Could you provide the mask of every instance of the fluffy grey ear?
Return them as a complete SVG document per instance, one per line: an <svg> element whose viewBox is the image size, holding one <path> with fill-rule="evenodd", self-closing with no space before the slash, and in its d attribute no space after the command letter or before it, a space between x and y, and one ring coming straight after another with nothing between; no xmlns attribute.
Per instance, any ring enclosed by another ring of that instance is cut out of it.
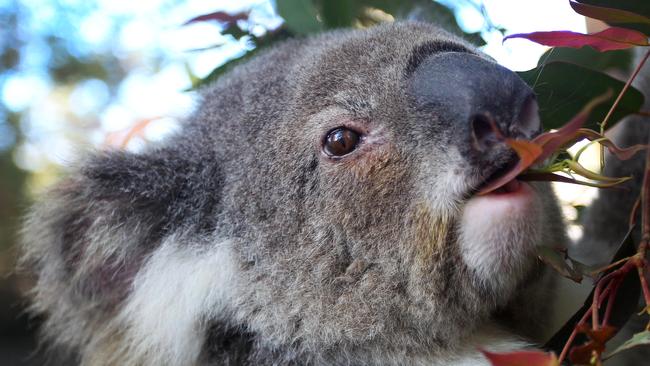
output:
<svg viewBox="0 0 650 366"><path fill-rule="evenodd" d="M144 262L170 232L203 232L213 228L220 196L221 174L214 158L188 153L178 154L174 149L166 148L142 154L115 152L97 154L90 158L69 178L53 189L29 214L23 229L23 266L36 275L34 310L38 313L46 313L45 333L62 344L75 347L86 346L98 337L90 331L97 332L119 308L132 290L132 282Z"/></svg>

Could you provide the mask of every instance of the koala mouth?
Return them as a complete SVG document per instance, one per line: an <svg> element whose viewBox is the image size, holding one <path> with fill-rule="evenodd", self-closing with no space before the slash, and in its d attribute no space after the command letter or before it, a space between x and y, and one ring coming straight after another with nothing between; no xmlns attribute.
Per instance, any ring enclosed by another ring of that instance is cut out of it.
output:
<svg viewBox="0 0 650 366"><path fill-rule="evenodd" d="M485 187L495 181L499 179L505 175L517 164L519 159L516 157L512 157L504 163L500 165L477 187L473 190L471 195L474 196ZM498 188L488 194L503 194L517 192L520 188L521 184L516 178L509 181L505 182Z"/></svg>
<svg viewBox="0 0 650 366"><path fill-rule="evenodd" d="M501 194L512 193L517 191L520 189L521 183L515 178L492 192L490 193L493 194Z"/></svg>

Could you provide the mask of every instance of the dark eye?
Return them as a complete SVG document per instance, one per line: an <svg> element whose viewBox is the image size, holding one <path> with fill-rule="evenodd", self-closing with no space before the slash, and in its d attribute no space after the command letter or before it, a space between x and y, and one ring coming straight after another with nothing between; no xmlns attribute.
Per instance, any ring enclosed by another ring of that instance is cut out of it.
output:
<svg viewBox="0 0 650 366"><path fill-rule="evenodd" d="M352 130L346 128L340 127L329 132L325 138L324 143L324 150L327 155L332 156L343 156L353 151L358 145L360 138L359 134Z"/></svg>

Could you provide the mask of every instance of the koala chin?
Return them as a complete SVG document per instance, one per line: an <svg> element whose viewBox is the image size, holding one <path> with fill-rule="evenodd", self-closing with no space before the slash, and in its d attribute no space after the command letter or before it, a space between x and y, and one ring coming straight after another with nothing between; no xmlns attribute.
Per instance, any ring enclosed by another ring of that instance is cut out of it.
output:
<svg viewBox="0 0 650 366"><path fill-rule="evenodd" d="M201 105L174 137L141 153L110 151L92 153L80 161L64 180L47 192L26 217L23 233L23 266L36 276L32 310L45 318L41 335L57 350L74 353L77 364L91 365L488 365L478 349L502 351L531 347L549 313L555 279L536 258L535 246L564 244L564 229L556 202L548 184L513 181L494 193L480 196L475 193L516 162L516 155L496 137L492 125L511 138L531 138L540 132L535 96L522 80L468 44L430 24L405 21L362 30L337 31L281 44L229 72L203 91Z"/></svg>

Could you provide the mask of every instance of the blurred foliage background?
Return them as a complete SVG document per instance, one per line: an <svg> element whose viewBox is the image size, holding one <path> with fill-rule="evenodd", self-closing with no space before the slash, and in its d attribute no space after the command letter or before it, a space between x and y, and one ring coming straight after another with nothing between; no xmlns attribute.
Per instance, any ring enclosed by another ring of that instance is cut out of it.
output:
<svg viewBox="0 0 650 366"><path fill-rule="evenodd" d="M480 47L503 63L528 57L519 68L533 68L544 48L512 40L512 45L519 48L519 58L500 43L508 22L517 31L564 29L584 31L584 20L570 11L567 1L553 0L524 4L515 0L421 0L401 1L379 0L250 0L246 1L160 0L0 0L0 365L43 364L38 355L29 356L35 347L33 335L39 319L30 320L23 313L25 304L19 294L29 287L29 279L15 275L16 243L20 217L38 192L54 181L76 157L96 148L122 148L137 151L148 142L160 139L178 127L179 120L193 111L198 88L261 50L287 37L300 36L338 27L365 27L397 19L417 19L435 22ZM548 55L549 59L585 59L592 63L601 56L585 54L586 50L573 55L570 51ZM616 60L630 57L622 53ZM538 21L525 20L530 15Z"/></svg>

